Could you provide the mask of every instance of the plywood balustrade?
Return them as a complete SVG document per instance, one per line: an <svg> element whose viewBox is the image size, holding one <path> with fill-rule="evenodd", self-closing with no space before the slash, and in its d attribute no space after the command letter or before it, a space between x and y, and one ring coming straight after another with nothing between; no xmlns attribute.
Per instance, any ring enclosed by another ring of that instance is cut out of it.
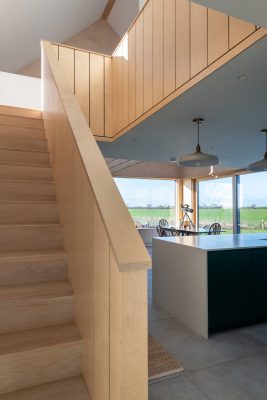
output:
<svg viewBox="0 0 267 400"><path fill-rule="evenodd" d="M225 64L266 35L267 31L249 23L210 9L189 0L149 0L145 5L114 53L111 58L86 52L90 64L88 77L88 61L80 58L80 50L59 46L57 52L59 60L82 109L97 140L114 140L148 117L198 82ZM80 84L84 75L84 85Z"/></svg>
<svg viewBox="0 0 267 400"><path fill-rule="evenodd" d="M74 289L75 301L75 319L83 340L83 372L92 400L148 400L147 343L147 269L150 264L150 259L119 193L85 118L73 94L52 47L48 42L43 42L44 120L56 185L56 190L64 236L64 243L68 256L68 269L69 279Z"/></svg>
<svg viewBox="0 0 267 400"><path fill-rule="evenodd" d="M109 137L113 136L112 118L112 68L110 56L100 54L59 44L54 43L53 46L54 51L69 83L72 91L75 95L87 121L93 133L97 137Z"/></svg>

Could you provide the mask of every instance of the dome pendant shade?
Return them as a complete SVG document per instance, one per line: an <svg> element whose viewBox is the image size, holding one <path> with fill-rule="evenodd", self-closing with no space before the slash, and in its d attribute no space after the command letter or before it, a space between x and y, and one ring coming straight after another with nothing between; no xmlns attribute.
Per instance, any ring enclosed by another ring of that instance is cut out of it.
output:
<svg viewBox="0 0 267 400"><path fill-rule="evenodd" d="M266 171L267 171L267 129L264 129L260 132L265 133L266 137L266 151L263 159L251 164L248 166L248 170L255 172Z"/></svg>
<svg viewBox="0 0 267 400"><path fill-rule="evenodd" d="M197 123L198 129L198 143L196 147L196 151L194 153L182 156L179 160L179 165L183 166L184 167L200 167L213 166L219 164L219 160L217 156L201 152L201 149L199 143L199 126L204 120L200 118L198 118L193 120L193 122Z"/></svg>
<svg viewBox="0 0 267 400"><path fill-rule="evenodd" d="M219 161L217 156L201 152L200 146L198 144L194 153L180 157L179 162L180 165L184 167L199 167L212 166L216 165L220 162Z"/></svg>

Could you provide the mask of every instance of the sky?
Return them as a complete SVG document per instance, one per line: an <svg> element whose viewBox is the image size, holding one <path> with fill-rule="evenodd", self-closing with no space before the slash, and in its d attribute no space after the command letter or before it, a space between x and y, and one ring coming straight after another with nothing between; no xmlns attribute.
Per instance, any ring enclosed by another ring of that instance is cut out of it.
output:
<svg viewBox="0 0 267 400"><path fill-rule="evenodd" d="M149 204L153 207L160 205L168 205L173 207L175 203L175 181L165 180L134 179L118 178L114 179L121 194L125 202L128 207L136 207L138 206L145 207Z"/></svg>
<svg viewBox="0 0 267 400"><path fill-rule="evenodd" d="M247 207L254 204L259 207L267 206L267 172L263 172L259 173L240 175L239 203L241 207ZM199 193L199 202L200 206L214 204L221 205L225 208L232 208L232 192L231 188L232 184L232 178L224 178L222 179L216 179L209 181L202 181L199 185L200 188Z"/></svg>
<svg viewBox="0 0 267 400"><path fill-rule="evenodd" d="M147 207L148 204L154 207L161 205L168 205L173 207L175 203L175 181L166 180L132 179L118 178L114 179L123 198L128 207ZM267 172L248 174L240 176L240 190L239 203L241 207L247 207L254 204L259 207L267 206ZM224 178L200 182L199 204L202 206L214 204L221 205L225 208L232 208L232 178Z"/></svg>

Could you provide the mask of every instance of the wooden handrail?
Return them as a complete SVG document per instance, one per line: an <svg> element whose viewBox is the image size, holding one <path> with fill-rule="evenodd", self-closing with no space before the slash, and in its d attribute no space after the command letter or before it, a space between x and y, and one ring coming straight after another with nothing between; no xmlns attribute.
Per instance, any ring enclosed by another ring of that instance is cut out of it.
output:
<svg viewBox="0 0 267 400"><path fill-rule="evenodd" d="M59 93L71 127L88 177L89 182L93 189L94 195L107 230L118 265L120 271L128 271L134 269L148 269L151 265L151 261L126 207L113 180L110 172L81 110L76 99L73 95L57 60L51 44L46 41L42 41L42 46L50 66Z"/></svg>
<svg viewBox="0 0 267 400"><path fill-rule="evenodd" d="M41 44L45 42L52 43L50 44L54 45L71 49L81 51L87 53L95 54L98 55L106 57L112 58L112 55L105 54L103 53L90 50L84 49L78 47L72 46L62 43L58 43L58 42L42 40Z"/></svg>

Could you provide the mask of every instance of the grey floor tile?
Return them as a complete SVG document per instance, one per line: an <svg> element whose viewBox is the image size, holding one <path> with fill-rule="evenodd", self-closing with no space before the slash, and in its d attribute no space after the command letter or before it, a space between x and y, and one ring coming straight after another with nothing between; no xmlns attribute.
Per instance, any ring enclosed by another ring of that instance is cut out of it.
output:
<svg viewBox="0 0 267 400"><path fill-rule="evenodd" d="M169 318L171 317L169 313L163 309L152 302L149 302L148 307L148 320L151 321L156 321L162 319Z"/></svg>
<svg viewBox="0 0 267 400"><path fill-rule="evenodd" d="M167 380L157 383L149 385L149 400L207 400L207 398L202 392L184 376L179 377Z"/></svg>
<svg viewBox="0 0 267 400"><path fill-rule="evenodd" d="M180 343L174 355L181 361L186 371L196 370L207 367L213 366L242 357L255 354L266 349L266 347L263 343L249 335L239 331L233 331L210 337L208 340L202 339L195 339L187 342L187 346Z"/></svg>
<svg viewBox="0 0 267 400"><path fill-rule="evenodd" d="M236 330L214 335L207 340L196 334L170 317L165 319L151 321L149 324L149 333L156 339L181 362L186 372L217 365L225 362L249 355L255 354L266 349L266 346L263 342L241 330Z"/></svg>
<svg viewBox="0 0 267 400"><path fill-rule="evenodd" d="M193 372L188 375L190 379L200 390L204 392L210 400L267 400L267 352L263 352L254 355L236 360L214 367Z"/></svg>
<svg viewBox="0 0 267 400"><path fill-rule="evenodd" d="M251 326L249 327L243 328L243 331L246 333L259 340L267 346L267 323L263 323L265 324L260 324Z"/></svg>

